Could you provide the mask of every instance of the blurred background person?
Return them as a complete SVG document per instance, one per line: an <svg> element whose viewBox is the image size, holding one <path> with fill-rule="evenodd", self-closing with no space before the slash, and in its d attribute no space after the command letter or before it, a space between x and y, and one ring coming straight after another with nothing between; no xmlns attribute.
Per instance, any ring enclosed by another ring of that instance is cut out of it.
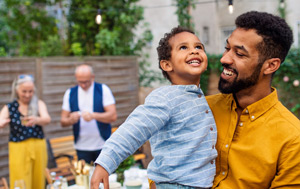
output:
<svg viewBox="0 0 300 189"><path fill-rule="evenodd" d="M19 75L14 81L12 85L12 101L3 107L0 113L0 127L2 128L8 125L10 126L9 144L9 162L10 184L12 188L16 180L24 180L27 189L41 189L45 188L45 169L47 165L47 152L46 141L44 138L44 133L42 127L50 123L51 119L47 110L46 104L41 100L38 99L36 95L36 91L34 83L34 79L32 75Z"/></svg>
<svg viewBox="0 0 300 189"><path fill-rule="evenodd" d="M73 131L75 143L75 147L77 154L79 160L83 159L88 163L94 162L100 153L105 141L111 136L111 127L110 123L116 121L117 115L114 97L110 89L107 85L95 82L94 81L95 77L91 66L83 64L76 67L75 71L75 75L78 85L67 90L64 95L61 116L61 125L64 127L73 125Z"/></svg>

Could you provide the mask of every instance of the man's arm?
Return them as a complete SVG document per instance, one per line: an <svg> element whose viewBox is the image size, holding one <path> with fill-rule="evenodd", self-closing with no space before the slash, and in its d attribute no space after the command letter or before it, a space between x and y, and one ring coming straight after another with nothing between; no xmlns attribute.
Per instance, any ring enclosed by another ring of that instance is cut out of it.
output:
<svg viewBox="0 0 300 189"><path fill-rule="evenodd" d="M64 110L62 110L61 115L61 125L64 127L70 126L78 122L80 118L80 113L78 112L72 112L72 113L68 111Z"/></svg>
<svg viewBox="0 0 300 189"><path fill-rule="evenodd" d="M278 165L278 169L277 173L272 181L270 189L277 188L283 189L300 188L300 136L298 135L286 145L279 157L277 165Z"/></svg>
<svg viewBox="0 0 300 189"><path fill-rule="evenodd" d="M117 120L117 115L116 108L115 104L113 104L111 105L105 106L104 108L105 112L100 113L96 112L92 113L92 117L98 121L101 122L105 123L109 123L113 122Z"/></svg>

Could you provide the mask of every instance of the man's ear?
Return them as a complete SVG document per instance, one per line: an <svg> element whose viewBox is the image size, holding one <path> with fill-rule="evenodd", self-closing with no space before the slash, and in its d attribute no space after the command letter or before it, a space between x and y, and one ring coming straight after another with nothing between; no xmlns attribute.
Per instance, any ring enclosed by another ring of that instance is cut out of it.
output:
<svg viewBox="0 0 300 189"><path fill-rule="evenodd" d="M266 75L272 74L278 70L281 64L281 60L278 58L273 58L266 60L266 61L263 66L263 73Z"/></svg>
<svg viewBox="0 0 300 189"><path fill-rule="evenodd" d="M161 60L160 63L161 68L165 71L168 72L172 71L173 69L171 62L167 60Z"/></svg>

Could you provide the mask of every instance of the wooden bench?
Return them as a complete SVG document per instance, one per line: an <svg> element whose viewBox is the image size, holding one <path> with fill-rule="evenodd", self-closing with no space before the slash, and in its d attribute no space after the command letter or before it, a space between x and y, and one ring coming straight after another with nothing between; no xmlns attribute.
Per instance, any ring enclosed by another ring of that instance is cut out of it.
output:
<svg viewBox="0 0 300 189"><path fill-rule="evenodd" d="M70 136L66 136L55 138L49 139L48 142L48 154L49 158L48 167L50 168L59 167L63 167L70 166L72 160L77 160L77 156L76 151L74 147L74 136L72 135L68 135Z"/></svg>

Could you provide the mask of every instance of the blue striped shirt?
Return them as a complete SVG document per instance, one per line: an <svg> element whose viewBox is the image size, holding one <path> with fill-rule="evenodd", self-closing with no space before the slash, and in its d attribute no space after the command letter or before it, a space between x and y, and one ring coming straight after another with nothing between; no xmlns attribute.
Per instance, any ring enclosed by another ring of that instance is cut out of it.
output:
<svg viewBox="0 0 300 189"><path fill-rule="evenodd" d="M133 153L143 144L148 140L150 141L153 159L148 166L148 177L156 182L165 182L197 187L211 187L215 174L215 160L217 153L215 147L217 136L216 125L212 113L200 88L195 85L173 85L158 88L149 94L145 101L145 104L137 107L130 115L127 119L106 142L96 162L106 169L110 174L113 173L120 163Z"/></svg>

